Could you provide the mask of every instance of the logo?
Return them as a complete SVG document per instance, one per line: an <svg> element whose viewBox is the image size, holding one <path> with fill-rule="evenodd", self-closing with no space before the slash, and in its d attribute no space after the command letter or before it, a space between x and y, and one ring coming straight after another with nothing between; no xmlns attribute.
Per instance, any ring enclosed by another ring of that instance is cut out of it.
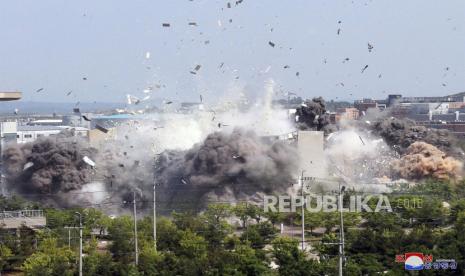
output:
<svg viewBox="0 0 465 276"><path fill-rule="evenodd" d="M413 271L418 270L438 270L442 269L443 270L450 269L455 270L457 267L457 262L453 259L437 259L435 262L432 255L426 255L422 253L414 252L410 252L404 254L395 256L395 262L404 263L405 270Z"/></svg>
<svg viewBox="0 0 465 276"><path fill-rule="evenodd" d="M408 270L422 270L424 267L424 257L423 253L406 253L405 256L405 269Z"/></svg>

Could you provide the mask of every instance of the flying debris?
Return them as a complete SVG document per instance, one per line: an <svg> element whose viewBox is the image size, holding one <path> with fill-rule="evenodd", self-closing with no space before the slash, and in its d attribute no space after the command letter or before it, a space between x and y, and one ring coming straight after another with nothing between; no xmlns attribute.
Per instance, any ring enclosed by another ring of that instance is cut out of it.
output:
<svg viewBox="0 0 465 276"><path fill-rule="evenodd" d="M92 167L95 167L96 163L87 156L84 156L82 160L87 164Z"/></svg>
<svg viewBox="0 0 465 276"><path fill-rule="evenodd" d="M171 101L167 101L164 103L168 105L174 103Z"/></svg>
<svg viewBox="0 0 465 276"><path fill-rule="evenodd" d="M89 122L92 120L87 117L88 116L83 115L82 114L82 118L86 121L90 121Z"/></svg>
<svg viewBox="0 0 465 276"><path fill-rule="evenodd" d="M83 81L87 80L87 77L83 77L82 80L85 80Z"/></svg>
<svg viewBox="0 0 465 276"><path fill-rule="evenodd" d="M299 77L300 73L301 72L296 72L296 76Z"/></svg>
<svg viewBox="0 0 465 276"><path fill-rule="evenodd" d="M378 78L381 78L383 76L380 74L379 73Z"/></svg>
<svg viewBox="0 0 465 276"><path fill-rule="evenodd" d="M358 135L359 138L363 145L365 145L365 143L360 135Z"/></svg>
<svg viewBox="0 0 465 276"><path fill-rule="evenodd" d="M28 162L24 165L23 170L24 171L33 166L35 164L32 162Z"/></svg>
<svg viewBox="0 0 465 276"><path fill-rule="evenodd" d="M163 22L162 27L170 27L170 23L164 23Z"/></svg>
<svg viewBox="0 0 465 276"><path fill-rule="evenodd" d="M130 106L132 104L136 104L136 105L140 103L140 99L136 97L129 94L127 94L127 102Z"/></svg>
<svg viewBox="0 0 465 276"><path fill-rule="evenodd" d="M200 97L200 103L203 103L203 98L201 94Z"/></svg>
<svg viewBox="0 0 465 276"><path fill-rule="evenodd" d="M231 3L229 1L227 4L227 8L231 8Z"/></svg>
<svg viewBox="0 0 465 276"><path fill-rule="evenodd" d="M364 72L368 67L368 65L365 65L363 69L362 67L361 73L365 73Z"/></svg>
<svg viewBox="0 0 465 276"><path fill-rule="evenodd" d="M344 63L350 60L348 57L346 58L341 62Z"/></svg>
<svg viewBox="0 0 465 276"><path fill-rule="evenodd" d="M40 92L44 90L44 88L39 88L41 89L37 89L36 92Z"/></svg>
<svg viewBox="0 0 465 276"><path fill-rule="evenodd" d="M275 47L275 43L274 43L271 41L268 42L268 43L271 47Z"/></svg>
<svg viewBox="0 0 465 276"><path fill-rule="evenodd" d="M196 22L189 22L188 25L191 26L198 26Z"/></svg>
<svg viewBox="0 0 465 276"><path fill-rule="evenodd" d="M195 65L197 66L193 69L196 71L199 71L201 67L201 65Z"/></svg>
<svg viewBox="0 0 465 276"><path fill-rule="evenodd" d="M338 35L339 35L341 31L340 27L339 29L338 27L337 34Z"/></svg>
<svg viewBox="0 0 465 276"><path fill-rule="evenodd" d="M211 41L207 40L205 41L204 42L205 46L206 45L210 43L210 42Z"/></svg>
<svg viewBox="0 0 465 276"><path fill-rule="evenodd" d="M368 47L368 51L371 52L373 48L373 44L372 46L369 42L367 45Z"/></svg>
<svg viewBox="0 0 465 276"><path fill-rule="evenodd" d="M95 128L104 133L108 133L109 131L109 130L97 124L95 127Z"/></svg>
<svg viewBox="0 0 465 276"><path fill-rule="evenodd" d="M76 113L80 113L80 109L78 108L73 108L73 112Z"/></svg>
<svg viewBox="0 0 465 276"><path fill-rule="evenodd" d="M285 65L284 68L285 69L287 69L291 67L289 65Z"/></svg>
<svg viewBox="0 0 465 276"><path fill-rule="evenodd" d="M17 115L18 115L19 111L19 109L17 108L14 109L14 114Z"/></svg>

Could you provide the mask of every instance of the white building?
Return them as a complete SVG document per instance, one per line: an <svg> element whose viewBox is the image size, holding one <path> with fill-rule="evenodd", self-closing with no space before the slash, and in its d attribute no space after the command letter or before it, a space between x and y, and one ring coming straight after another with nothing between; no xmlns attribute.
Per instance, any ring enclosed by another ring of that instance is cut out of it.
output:
<svg viewBox="0 0 465 276"><path fill-rule="evenodd" d="M45 137L52 136L56 135L64 130L74 130L75 136L88 137L89 129L81 127L57 126L33 125L35 126L24 125L20 125L22 126L17 126L16 139L17 137L17 143L25 143L32 142L41 137Z"/></svg>

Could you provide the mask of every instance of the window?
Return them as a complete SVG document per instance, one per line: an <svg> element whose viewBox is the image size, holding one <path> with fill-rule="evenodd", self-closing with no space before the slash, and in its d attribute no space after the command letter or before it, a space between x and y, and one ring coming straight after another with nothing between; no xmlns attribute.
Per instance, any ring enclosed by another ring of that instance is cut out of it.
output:
<svg viewBox="0 0 465 276"><path fill-rule="evenodd" d="M45 135L43 134L37 134L37 138L42 137Z"/></svg>
<svg viewBox="0 0 465 276"><path fill-rule="evenodd" d="M24 138L32 138L32 134L26 134L25 133Z"/></svg>

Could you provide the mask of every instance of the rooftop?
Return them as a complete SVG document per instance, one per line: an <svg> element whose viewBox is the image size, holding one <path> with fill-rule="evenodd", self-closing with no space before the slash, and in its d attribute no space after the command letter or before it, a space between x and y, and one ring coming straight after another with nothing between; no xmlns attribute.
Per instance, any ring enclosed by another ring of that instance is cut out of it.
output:
<svg viewBox="0 0 465 276"><path fill-rule="evenodd" d="M20 92L0 92L0 101L11 101L18 100L22 98L22 93Z"/></svg>

